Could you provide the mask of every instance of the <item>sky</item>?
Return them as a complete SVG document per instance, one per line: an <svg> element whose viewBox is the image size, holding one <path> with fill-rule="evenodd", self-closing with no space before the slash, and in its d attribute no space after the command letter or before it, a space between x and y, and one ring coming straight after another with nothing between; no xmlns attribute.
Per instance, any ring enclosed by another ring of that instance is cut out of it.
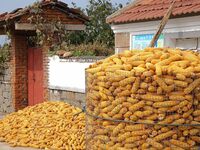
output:
<svg viewBox="0 0 200 150"><path fill-rule="evenodd" d="M0 5L1 3L0 12L0 13L7 12L11 11L17 8L22 8L31 4L35 2L36 1L38 0L1 0ZM87 6L88 2L88 0L59 0L62 1L68 4L72 4L70 3L73 2L77 4L77 6L78 6L83 8ZM127 1L128 3L128 0L112 0L113 3L119 3L126 4Z"/></svg>
<svg viewBox="0 0 200 150"><path fill-rule="evenodd" d="M24 8L24 7L29 5L37 1L38 0L1 0L0 5L1 5L0 10L0 14L5 12L9 12L15 10L17 8ZM88 0L59 0L62 1L66 3L71 5L72 2L76 3L77 6L83 8L85 8L87 6L88 2ZM120 3L124 5L130 0L110 0L114 3ZM4 37L6 36L0 36L0 45L4 44L3 43L7 42L7 38Z"/></svg>

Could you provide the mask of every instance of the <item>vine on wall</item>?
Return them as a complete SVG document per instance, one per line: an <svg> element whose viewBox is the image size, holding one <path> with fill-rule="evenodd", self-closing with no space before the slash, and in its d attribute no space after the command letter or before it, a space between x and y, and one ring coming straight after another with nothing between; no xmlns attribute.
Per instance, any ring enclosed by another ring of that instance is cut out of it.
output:
<svg viewBox="0 0 200 150"><path fill-rule="evenodd" d="M36 36L29 36L28 38L28 42L33 44L31 45L34 46L40 46L44 45L44 42L48 42L47 44L49 45L51 49L60 48L63 44L68 33L68 31L66 31L64 25L61 24L61 21L55 20L51 22L47 22L47 21L43 16L43 10L41 6L40 2L35 2L33 5L29 6L26 8L25 9L29 10L30 17L26 20L30 23L35 25ZM2 72L6 67L6 62L10 61L9 60L10 51L10 45L6 45L6 44L1 48L0 49L0 72ZM11 33L9 29L10 25L8 21L5 26L5 30L8 37L9 40L11 36Z"/></svg>
<svg viewBox="0 0 200 150"><path fill-rule="evenodd" d="M29 40L32 40L28 42L34 42L36 46L40 46L44 44L44 42L48 42L48 45L50 45L50 47L57 47L58 45L62 45L62 44L66 37L68 33L68 31L66 31L64 25L61 24L61 21L57 20L56 20L49 22L43 17L43 10L41 7L40 2L37 2L28 8L30 11L31 16L26 20L35 25L36 32L36 36L34 37L30 37Z"/></svg>

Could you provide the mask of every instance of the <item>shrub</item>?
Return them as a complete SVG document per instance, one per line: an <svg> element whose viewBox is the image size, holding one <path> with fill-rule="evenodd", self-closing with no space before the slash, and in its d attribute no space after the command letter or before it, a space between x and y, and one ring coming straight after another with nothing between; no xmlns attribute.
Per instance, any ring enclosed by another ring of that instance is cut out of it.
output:
<svg viewBox="0 0 200 150"><path fill-rule="evenodd" d="M109 49L106 45L98 43L92 43L94 44L89 43L88 44L72 45L63 45L59 47L53 47L50 52L51 56L52 55L56 54L57 51L63 50L67 52L72 52L72 56L109 56L113 54L114 54L114 49L110 48Z"/></svg>
<svg viewBox="0 0 200 150"><path fill-rule="evenodd" d="M5 69L6 63L8 60L9 62L9 58L10 52L9 54L10 46L9 44L5 44L4 46L0 48L0 69L1 71L4 67Z"/></svg>

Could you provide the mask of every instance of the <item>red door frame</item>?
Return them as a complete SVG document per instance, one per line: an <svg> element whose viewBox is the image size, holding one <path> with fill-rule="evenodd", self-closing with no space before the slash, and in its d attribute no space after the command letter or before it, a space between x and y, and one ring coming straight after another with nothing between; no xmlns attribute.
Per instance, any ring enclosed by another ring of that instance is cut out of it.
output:
<svg viewBox="0 0 200 150"><path fill-rule="evenodd" d="M42 48L29 48L28 51L28 100L29 106L32 106L36 104L44 102L44 95L43 78L43 63Z"/></svg>

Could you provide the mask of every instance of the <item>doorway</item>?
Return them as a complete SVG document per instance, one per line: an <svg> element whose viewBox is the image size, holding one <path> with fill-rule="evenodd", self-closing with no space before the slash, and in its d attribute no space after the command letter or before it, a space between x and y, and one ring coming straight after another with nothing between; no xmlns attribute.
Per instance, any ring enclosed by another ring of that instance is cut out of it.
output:
<svg viewBox="0 0 200 150"><path fill-rule="evenodd" d="M29 48L28 51L28 102L29 106L31 106L44 102L44 93L43 76L43 61L42 48L38 48L39 47L35 48Z"/></svg>

